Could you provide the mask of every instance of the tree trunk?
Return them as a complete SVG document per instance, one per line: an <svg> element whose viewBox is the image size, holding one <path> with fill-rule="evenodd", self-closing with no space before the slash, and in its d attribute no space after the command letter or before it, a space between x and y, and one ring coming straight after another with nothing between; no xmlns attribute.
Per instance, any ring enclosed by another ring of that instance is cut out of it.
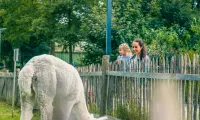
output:
<svg viewBox="0 0 200 120"><path fill-rule="evenodd" d="M197 2L197 8L200 9L200 0L195 1Z"/></svg>
<svg viewBox="0 0 200 120"><path fill-rule="evenodd" d="M55 43L53 41L51 44L51 48L50 53L51 55L55 55Z"/></svg>
<svg viewBox="0 0 200 120"><path fill-rule="evenodd" d="M19 52L19 57L20 65L20 69L22 69L24 65L23 66L23 61L24 55L22 49L22 47L20 47Z"/></svg>
<svg viewBox="0 0 200 120"><path fill-rule="evenodd" d="M73 63L72 54L72 39L68 39L69 43L69 63L72 64ZM68 20L69 18L68 26L68 30L70 30L71 26L72 22L71 24L71 15L72 9L70 8L68 8ZM69 38L72 38L70 35Z"/></svg>
<svg viewBox="0 0 200 120"><path fill-rule="evenodd" d="M193 0L192 1L192 9L196 8L195 7L195 2L197 1Z"/></svg>
<svg viewBox="0 0 200 120"><path fill-rule="evenodd" d="M72 51L72 43L70 39L69 42L69 63L72 64L73 64Z"/></svg>

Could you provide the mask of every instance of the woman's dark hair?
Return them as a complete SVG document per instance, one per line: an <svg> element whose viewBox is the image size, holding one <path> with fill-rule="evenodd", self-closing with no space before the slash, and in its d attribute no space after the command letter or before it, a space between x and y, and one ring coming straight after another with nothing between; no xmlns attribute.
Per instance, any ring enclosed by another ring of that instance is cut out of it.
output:
<svg viewBox="0 0 200 120"><path fill-rule="evenodd" d="M147 54L146 48L143 41L141 40L143 39L134 39L133 43L134 42L138 42L140 47L142 47L140 58L140 60L144 60Z"/></svg>

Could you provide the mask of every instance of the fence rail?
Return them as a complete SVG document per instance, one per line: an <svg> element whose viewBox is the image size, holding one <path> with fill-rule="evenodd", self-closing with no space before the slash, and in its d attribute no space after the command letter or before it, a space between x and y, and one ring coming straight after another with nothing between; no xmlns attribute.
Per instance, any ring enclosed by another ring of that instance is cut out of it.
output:
<svg viewBox="0 0 200 120"><path fill-rule="evenodd" d="M178 120L200 120L200 91L199 87L200 83L200 60L199 56L195 54L192 59L187 55L167 57L152 57L149 64L148 72L146 71L145 62L137 65L132 62L126 63L121 63L121 69L119 64L109 62L109 56L104 56L102 60L102 65L99 64L76 68L79 72L83 82L85 90L85 94L86 100L89 110L95 113L116 115L115 111L116 111L119 105L128 105L132 102L138 106L141 113L144 112L151 113L151 111L154 111L152 105L157 92L159 92L157 88L158 88L159 83L164 81L167 86L171 86L173 84L176 86L175 93L177 93L176 100L181 104L180 111L179 115L181 116ZM11 102L12 94L13 75L0 75L0 98L5 100ZM16 87L16 94L17 94L15 99L16 103L19 103L19 94L18 87ZM129 67L128 71L125 67ZM159 106L158 102L156 106Z"/></svg>
<svg viewBox="0 0 200 120"><path fill-rule="evenodd" d="M106 75L111 76L129 77L145 78L160 79L164 79L179 80L192 80L196 81L200 80L200 75L198 74L183 74L167 73L145 73L129 72L113 71L108 71L106 74ZM102 72L84 72L86 73L81 73L80 76L82 77L91 76L95 77L93 76L102 76ZM162 78L159 77L162 76Z"/></svg>
<svg viewBox="0 0 200 120"><path fill-rule="evenodd" d="M200 91L199 87L200 83L200 68L199 57L196 53L192 58L192 61L188 55L177 56L167 57L157 57L151 58L149 67L147 73L145 62L138 64L134 64L132 61L128 63L120 63L121 65L114 63L108 63L109 59L104 56L102 63L102 67L99 65L92 65L84 67L77 68L84 83L85 87L85 94L87 101L88 106L91 107L95 105L99 108L101 113L111 114L115 116L115 112L120 104L127 105L133 102L140 108L140 112L144 112L151 113L153 109L152 105L154 100L154 96L160 91L157 88L161 82L165 82L165 86L170 86L175 85L176 89L175 89L174 93L177 93L176 100L181 104L180 109L179 115L180 117L176 120L200 120L200 115L199 111L200 105L200 97L199 93ZM105 105L107 107L102 107L102 100ZM102 77L104 73L106 76ZM102 90L105 89L105 91ZM159 106L159 104L156 105Z"/></svg>

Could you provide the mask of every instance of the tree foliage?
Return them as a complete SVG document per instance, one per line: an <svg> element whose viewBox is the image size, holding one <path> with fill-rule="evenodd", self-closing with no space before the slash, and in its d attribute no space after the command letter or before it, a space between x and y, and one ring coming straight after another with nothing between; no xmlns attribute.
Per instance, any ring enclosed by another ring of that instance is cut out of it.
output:
<svg viewBox="0 0 200 120"><path fill-rule="evenodd" d="M105 54L106 40L106 0L100 0L96 1L92 0L66 0L42 1L34 0L28 1L19 0L15 1L0 1L0 27L5 27L8 29L2 32L2 38L10 43L12 49L18 47L20 48L23 56L22 61L26 61L33 56L51 51L50 53L53 54L55 48L54 43L57 42L64 46L64 51L70 53L70 62L72 63L73 59L72 58L73 47L80 43L85 51L85 57L82 59L84 64L101 63L101 57ZM125 42L131 45L134 38L142 38L145 42L148 48L149 55L156 55L179 54L187 52L195 52L200 53L199 44L200 46L200 35L199 31L200 25L200 18L199 14L200 10L200 0L122 0L115 1L112 1L112 47L111 60L115 60L118 54L118 45ZM6 59L6 54L2 58Z"/></svg>
<svg viewBox="0 0 200 120"><path fill-rule="evenodd" d="M197 7L193 7L193 1L183 0L144 0L130 0L122 1L113 1L112 24L112 49L111 60L115 60L118 54L117 48L119 44L125 42L131 46L131 44L134 38L142 38L145 42L148 48L149 55L157 55L161 56L165 55L180 54L193 51L194 52L199 53L199 27L199 13L200 9ZM105 43L105 23L103 29L102 27L100 32L96 32L97 30L91 28L95 27L96 28L100 27L99 23L95 24L92 21L93 27L91 27L89 35L95 32L95 34L88 38L89 41L93 40L101 40L93 43L94 45L87 46L87 54L88 56L92 55L97 54L96 48L92 49L96 44L99 46ZM100 18L97 16L104 16L105 14L106 13L100 14L94 16L92 20ZM103 51L101 55L105 53L105 46L102 47L102 49L98 48L98 51ZM101 17L100 20L105 21L105 17ZM100 62L99 57L95 57L98 59L96 61ZM89 60L94 61L94 59L86 59ZM93 36L98 36L98 39L95 37ZM100 9L106 9L104 7ZM98 27L94 26L97 25Z"/></svg>

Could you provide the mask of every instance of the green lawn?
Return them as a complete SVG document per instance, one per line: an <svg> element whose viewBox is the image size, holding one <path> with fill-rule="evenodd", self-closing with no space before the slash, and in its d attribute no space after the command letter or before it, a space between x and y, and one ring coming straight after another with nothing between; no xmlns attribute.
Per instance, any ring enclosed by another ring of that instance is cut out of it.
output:
<svg viewBox="0 0 200 120"><path fill-rule="evenodd" d="M14 117L12 117L12 105L8 104L4 102L0 102L0 120L20 120L20 107L16 107L15 105L14 113ZM35 111L34 110L34 115L32 120L39 120L40 118L39 112Z"/></svg>

